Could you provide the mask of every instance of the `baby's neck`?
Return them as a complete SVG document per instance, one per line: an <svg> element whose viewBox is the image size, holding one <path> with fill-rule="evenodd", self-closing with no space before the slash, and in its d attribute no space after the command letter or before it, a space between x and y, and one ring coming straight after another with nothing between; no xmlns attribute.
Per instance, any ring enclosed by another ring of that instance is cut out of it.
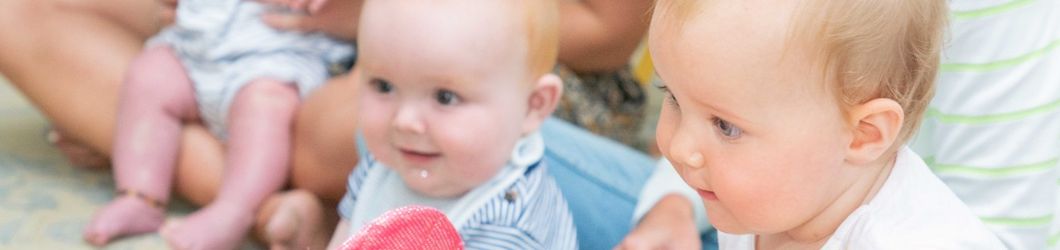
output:
<svg viewBox="0 0 1060 250"><path fill-rule="evenodd" d="M897 156L897 152L885 154L888 156L871 163L857 166L848 165L844 167L855 170L847 173L852 181L847 184L845 190L819 213L805 223L790 230L773 234L761 234L756 237L756 249L819 249L827 242L842 223L858 208L872 200L887 180L893 168Z"/></svg>

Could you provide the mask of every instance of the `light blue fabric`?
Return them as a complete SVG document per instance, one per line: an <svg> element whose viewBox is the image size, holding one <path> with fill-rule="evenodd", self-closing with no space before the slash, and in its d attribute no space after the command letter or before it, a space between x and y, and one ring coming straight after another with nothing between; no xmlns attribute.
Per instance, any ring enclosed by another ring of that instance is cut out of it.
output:
<svg viewBox="0 0 1060 250"><path fill-rule="evenodd" d="M553 118L546 121L541 130L545 143L545 161L566 199L573 215L581 249L611 249L627 235L631 226L629 222L640 190L651 174L655 161L642 153L615 142L596 135L558 119Z"/></svg>

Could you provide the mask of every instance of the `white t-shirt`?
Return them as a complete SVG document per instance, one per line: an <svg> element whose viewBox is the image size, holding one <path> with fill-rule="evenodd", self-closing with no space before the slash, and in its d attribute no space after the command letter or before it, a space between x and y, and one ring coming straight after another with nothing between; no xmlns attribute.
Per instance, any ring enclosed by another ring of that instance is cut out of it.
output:
<svg viewBox="0 0 1060 250"><path fill-rule="evenodd" d="M873 199L860 207L848 216L821 249L1006 249L1001 243L954 193L932 173L921 159L907 147L903 147L899 152L893 168L887 180ZM755 235L733 235L719 231L719 249L755 249Z"/></svg>
<svg viewBox="0 0 1060 250"><path fill-rule="evenodd" d="M927 161L934 171L1010 249L1058 249L1055 243L1060 237L1060 212L1057 181L1060 176L1060 62L1060 1L990 0L950 0L951 17L943 49L935 95L916 138L908 144Z"/></svg>

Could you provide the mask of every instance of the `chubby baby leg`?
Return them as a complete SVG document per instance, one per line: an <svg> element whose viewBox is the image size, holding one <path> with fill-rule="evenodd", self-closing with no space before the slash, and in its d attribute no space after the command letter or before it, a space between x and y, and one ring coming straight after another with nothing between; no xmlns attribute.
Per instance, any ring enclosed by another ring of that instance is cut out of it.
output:
<svg viewBox="0 0 1060 250"><path fill-rule="evenodd" d="M294 84L268 79L259 79L247 84L237 93L229 113L228 128L229 140L227 146L226 168L217 198L207 206L179 222L167 224L161 232L174 249L233 249L240 243L254 222L256 212L268 196L281 188L286 181L288 173L291 125L299 102L299 94Z"/></svg>
<svg viewBox="0 0 1060 250"><path fill-rule="evenodd" d="M111 203L96 213L84 232L85 240L95 245L102 245L117 237L155 231L164 221L164 205L169 197L180 140L182 121L196 118L197 108L191 83L179 61L168 46L158 46L146 50L132 62L121 91L114 145L114 175L117 185L118 195Z"/></svg>

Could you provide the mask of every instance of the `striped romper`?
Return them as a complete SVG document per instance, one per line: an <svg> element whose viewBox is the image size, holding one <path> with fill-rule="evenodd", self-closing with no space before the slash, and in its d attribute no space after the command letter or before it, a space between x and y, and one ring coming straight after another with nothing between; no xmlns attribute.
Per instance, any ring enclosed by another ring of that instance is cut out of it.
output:
<svg viewBox="0 0 1060 250"><path fill-rule="evenodd" d="M259 19L265 11L276 11L256 1L248 0L181 0L177 8L175 23L147 41L147 47L169 45L180 59L189 78L193 83L201 118L215 135L224 138L228 111L238 91L250 81L263 78L296 83L302 98L324 83L328 77L328 66L353 56L353 46L330 38L322 34L279 31L268 26Z"/></svg>

